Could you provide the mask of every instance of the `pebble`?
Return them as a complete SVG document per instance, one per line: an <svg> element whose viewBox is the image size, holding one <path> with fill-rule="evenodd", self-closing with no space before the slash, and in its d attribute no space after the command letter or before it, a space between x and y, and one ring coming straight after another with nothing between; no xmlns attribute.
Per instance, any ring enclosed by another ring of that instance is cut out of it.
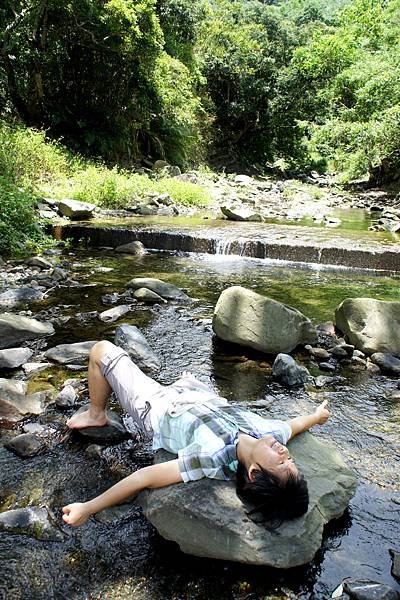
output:
<svg viewBox="0 0 400 600"><path fill-rule="evenodd" d="M330 371L332 372L336 370L336 366L334 364L327 362L321 362L320 364L319 362L319 367L321 370Z"/></svg>

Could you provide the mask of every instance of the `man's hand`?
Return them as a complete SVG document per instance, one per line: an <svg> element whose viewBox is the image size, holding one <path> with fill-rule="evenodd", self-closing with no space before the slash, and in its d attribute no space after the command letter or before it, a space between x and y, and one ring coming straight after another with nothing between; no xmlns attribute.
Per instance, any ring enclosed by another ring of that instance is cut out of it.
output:
<svg viewBox="0 0 400 600"><path fill-rule="evenodd" d="M73 503L66 506L62 508L63 514L63 520L69 525L75 527L82 525L87 521L91 514L87 509L85 503Z"/></svg>
<svg viewBox="0 0 400 600"><path fill-rule="evenodd" d="M314 413L316 419L315 424L325 424L328 419L330 415L329 411L326 407L328 403L328 400L324 400L317 408Z"/></svg>

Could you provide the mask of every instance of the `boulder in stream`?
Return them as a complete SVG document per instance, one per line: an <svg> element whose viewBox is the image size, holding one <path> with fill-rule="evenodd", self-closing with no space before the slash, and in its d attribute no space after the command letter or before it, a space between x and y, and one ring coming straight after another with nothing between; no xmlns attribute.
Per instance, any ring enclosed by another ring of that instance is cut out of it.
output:
<svg viewBox="0 0 400 600"><path fill-rule="evenodd" d="M119 246L115 248L115 252L121 253L125 253L135 255L143 255L145 252L145 248L142 242L141 242L137 240L136 241L130 242Z"/></svg>
<svg viewBox="0 0 400 600"><path fill-rule="evenodd" d="M370 354L377 352L385 352L395 354L400 354L400 302L376 300L372 298L347 298L335 310L336 325L343 333L348 341L361 351Z"/></svg>
<svg viewBox="0 0 400 600"><path fill-rule="evenodd" d="M29 340L33 340L49 336L54 334L54 328L51 323L43 322L30 318L10 313L0 314L0 349L3 349L17 346L21 343Z"/></svg>
<svg viewBox="0 0 400 600"><path fill-rule="evenodd" d="M46 358L51 360L60 364L73 364L80 365L88 360L91 348L98 342L96 341L88 341L86 342L81 342L69 344L62 344L49 349L45 353Z"/></svg>
<svg viewBox="0 0 400 600"><path fill-rule="evenodd" d="M10 349L0 350L0 368L6 368L8 369L17 368L26 363L32 355L33 351L28 348L8 348Z"/></svg>
<svg viewBox="0 0 400 600"><path fill-rule="evenodd" d="M46 444L39 436L34 433L23 433L15 437L4 445L9 450L13 452L22 458L29 458L36 455L41 452L46 448Z"/></svg>
<svg viewBox="0 0 400 600"><path fill-rule="evenodd" d="M14 533L20 535L27 535L43 541L63 541L64 537L61 531L56 528L53 524L48 512L45 508L39 507L27 507L7 511L0 513L0 528L8 533Z"/></svg>
<svg viewBox="0 0 400 600"><path fill-rule="evenodd" d="M329 521L342 515L355 491L357 482L355 474L348 468L334 448L316 439L309 433L303 433L289 442L290 451L308 483L310 498L309 511L300 518L283 522L278 531L271 532L262 524L253 522L246 515L246 508L237 496L234 482L205 479L142 492L138 497L145 515L164 538L177 542L183 552L197 556L284 568L288 568L308 563L314 556L321 544L324 525ZM156 455L157 462L174 459L174 455L159 450Z"/></svg>
<svg viewBox="0 0 400 600"><path fill-rule="evenodd" d="M66 216L72 220L84 220L93 218L93 213L96 207L95 205L70 199L62 199L58 204L58 210L62 216Z"/></svg>
<svg viewBox="0 0 400 600"><path fill-rule="evenodd" d="M168 300L183 301L187 301L191 299L180 289L174 285L154 278L134 278L126 284L128 288L131 288L135 290L142 288L147 288L160 296Z"/></svg>
<svg viewBox="0 0 400 600"><path fill-rule="evenodd" d="M224 290L221 294L215 307L213 319L213 330L218 337L226 341L250 347L269 354L288 353L300 344L314 344L317 340L317 332L310 320L297 310L288 306L240 286L234 286Z"/></svg>
<svg viewBox="0 0 400 600"><path fill-rule="evenodd" d="M146 339L137 327L128 324L124 324L116 328L114 343L125 350L138 367L145 371L153 371L158 372L161 366L160 361L149 345Z"/></svg>

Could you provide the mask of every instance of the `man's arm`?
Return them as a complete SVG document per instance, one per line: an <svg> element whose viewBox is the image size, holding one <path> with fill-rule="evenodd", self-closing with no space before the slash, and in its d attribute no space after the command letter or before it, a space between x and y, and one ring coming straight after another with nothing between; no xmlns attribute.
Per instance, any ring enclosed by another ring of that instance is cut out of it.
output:
<svg viewBox="0 0 400 600"><path fill-rule="evenodd" d="M178 465L178 459L143 468L137 471L120 481L105 492L91 500L84 503L75 503L68 505L63 508L63 520L68 524L72 526L79 526L85 523L90 516L106 508L120 503L128 497L136 495L145 488L159 488L172 484L182 482L182 477Z"/></svg>
<svg viewBox="0 0 400 600"><path fill-rule="evenodd" d="M292 431L291 439L298 434L302 432L306 431L316 424L324 424L328 420L329 416L329 411L326 407L329 400L326 400L322 402L312 414L301 416L288 421Z"/></svg>

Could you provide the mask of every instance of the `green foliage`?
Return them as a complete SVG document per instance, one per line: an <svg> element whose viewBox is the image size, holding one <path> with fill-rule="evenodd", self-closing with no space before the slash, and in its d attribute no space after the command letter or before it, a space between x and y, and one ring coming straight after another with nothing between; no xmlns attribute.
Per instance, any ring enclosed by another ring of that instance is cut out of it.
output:
<svg viewBox="0 0 400 600"><path fill-rule="evenodd" d="M45 242L45 237L42 231L35 222L34 206L35 198L33 194L17 186L8 180L4 176L0 176L0 253L17 253L32 249L36 249Z"/></svg>

